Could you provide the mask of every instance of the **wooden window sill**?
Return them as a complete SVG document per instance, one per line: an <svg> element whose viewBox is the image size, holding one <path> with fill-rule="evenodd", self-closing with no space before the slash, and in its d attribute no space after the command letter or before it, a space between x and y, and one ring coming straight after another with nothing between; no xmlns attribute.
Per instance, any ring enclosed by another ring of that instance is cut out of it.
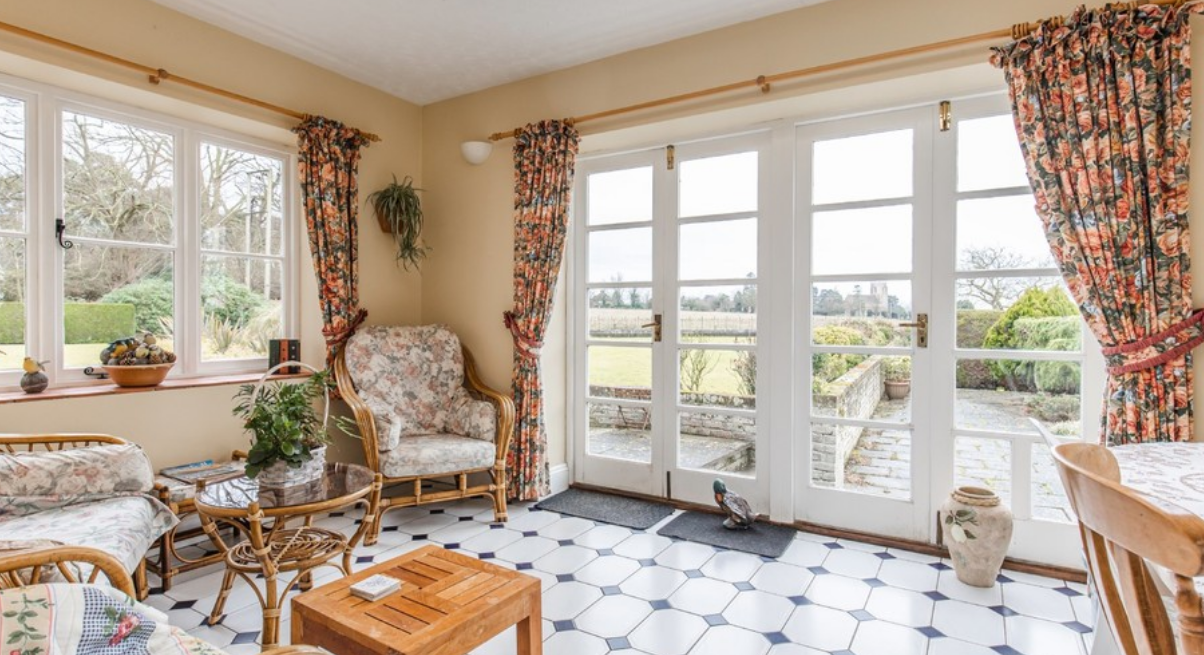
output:
<svg viewBox="0 0 1204 655"><path fill-rule="evenodd" d="M99 396L165 391L226 385L244 384L257 382L262 376L261 372L249 374L222 375L175 379L169 379L157 386L151 387L124 388L107 381L103 381L77 386L52 387L41 393L35 394L27 394L20 390L10 391L0 391L0 404L40 401ZM308 377L309 373L273 375L272 380L294 379Z"/></svg>

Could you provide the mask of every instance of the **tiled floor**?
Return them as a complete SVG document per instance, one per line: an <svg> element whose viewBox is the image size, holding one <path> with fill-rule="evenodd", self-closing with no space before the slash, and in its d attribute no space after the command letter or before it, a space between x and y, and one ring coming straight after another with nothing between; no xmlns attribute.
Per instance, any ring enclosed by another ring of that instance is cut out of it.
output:
<svg viewBox="0 0 1204 655"><path fill-rule="evenodd" d="M843 655L1069 655L1086 653L1091 640L1091 604L1082 585L1005 571L993 589L970 588L958 582L947 561L915 553L801 533L782 557L776 560L658 536L655 529L638 531L537 510L528 505L513 506L508 524L491 524L492 512L485 501L466 501L429 508L397 510L386 515L379 545L357 550L357 569L432 542L537 576L543 581L545 654L554 655L591 655L611 652L658 655L814 655L822 652ZM256 654L261 621L254 593L243 582L236 585L222 623L211 627L203 623L220 587L221 567L213 567L182 576L168 594L152 594L148 603L168 612L172 622L236 655ZM511 630L476 651L482 655L514 653L514 637ZM317 522L327 528L354 530L356 515L334 514ZM318 585L338 575L332 568L314 574ZM287 608L282 634L289 635Z"/></svg>

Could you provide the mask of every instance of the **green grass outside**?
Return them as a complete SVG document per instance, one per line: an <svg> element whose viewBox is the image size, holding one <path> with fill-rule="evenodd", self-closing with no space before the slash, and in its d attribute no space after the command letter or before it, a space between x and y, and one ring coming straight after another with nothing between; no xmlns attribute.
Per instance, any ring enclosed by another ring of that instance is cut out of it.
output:
<svg viewBox="0 0 1204 655"><path fill-rule="evenodd" d="M605 346L590 346L589 351L589 384L599 386L650 387L652 376L652 350L645 348L632 348ZM701 381L700 387L697 391L702 393L739 395L739 378L731 368L738 352L713 350L706 352L711 359L711 366ZM706 339L710 343L732 343L715 339Z"/></svg>

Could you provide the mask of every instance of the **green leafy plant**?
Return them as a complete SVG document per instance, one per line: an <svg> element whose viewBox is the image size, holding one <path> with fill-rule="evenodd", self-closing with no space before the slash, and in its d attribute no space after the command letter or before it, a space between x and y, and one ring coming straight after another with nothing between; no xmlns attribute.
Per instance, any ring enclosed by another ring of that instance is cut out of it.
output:
<svg viewBox="0 0 1204 655"><path fill-rule="evenodd" d="M901 382L910 381L911 377L911 358L907 357L886 357L883 362L883 368L885 379L891 382Z"/></svg>
<svg viewBox="0 0 1204 655"><path fill-rule="evenodd" d="M407 175L400 184L394 175L392 183L368 196L367 201L373 207L378 218L390 231L397 246L397 259L407 271L411 264L418 269L420 259L424 259L429 249L419 243L424 217L418 192L422 190L413 187L413 179Z"/></svg>
<svg viewBox="0 0 1204 655"><path fill-rule="evenodd" d="M330 442L325 426L314 405L315 401L323 397L332 384L328 371L313 374L302 383L273 382L260 388L255 385L243 385L234 398L239 401L233 411L234 416L244 419L244 428L253 434L253 442L248 454L246 469L248 477L254 478L265 468L276 462L283 462L292 468L298 468L312 458L312 450Z"/></svg>

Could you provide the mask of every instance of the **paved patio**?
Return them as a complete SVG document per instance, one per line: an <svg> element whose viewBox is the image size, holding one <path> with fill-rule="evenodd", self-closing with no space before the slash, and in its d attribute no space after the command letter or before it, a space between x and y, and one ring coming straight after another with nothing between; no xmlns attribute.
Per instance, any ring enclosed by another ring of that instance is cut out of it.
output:
<svg viewBox="0 0 1204 655"><path fill-rule="evenodd" d="M909 489L911 454L910 434L904 431L866 429L846 462L845 489L889 497L906 497ZM959 437L955 446L955 477L957 485L971 485L989 488L1010 505L1012 492L1011 469L1011 442L1004 440ZM1024 407L1032 394L981 390L959 390L955 411L958 425L967 428L1032 432ZM1032 492L1034 517L1046 520L1069 522L1068 504L1047 448L1043 444L1033 447ZM907 410L907 401L882 400L872 417L877 420L902 420Z"/></svg>

